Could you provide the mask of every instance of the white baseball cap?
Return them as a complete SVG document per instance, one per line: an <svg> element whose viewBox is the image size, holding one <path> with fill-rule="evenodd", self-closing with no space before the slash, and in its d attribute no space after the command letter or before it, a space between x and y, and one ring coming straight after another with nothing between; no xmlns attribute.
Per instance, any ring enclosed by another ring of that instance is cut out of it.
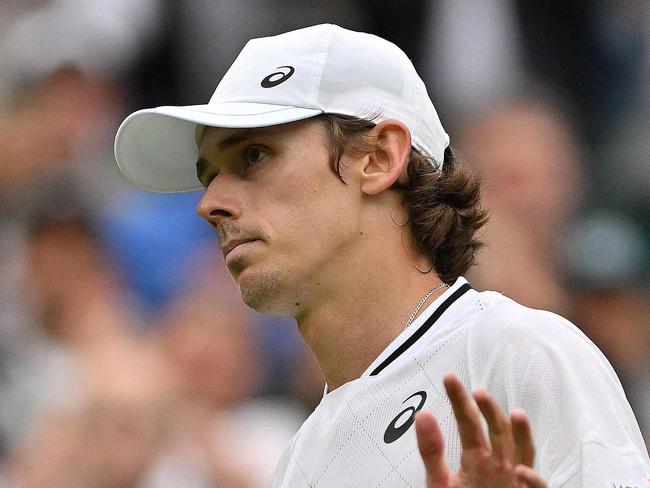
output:
<svg viewBox="0 0 650 488"><path fill-rule="evenodd" d="M207 105L165 106L137 111L127 117L118 129L115 142L115 157L121 170L127 178L140 187L157 192L176 192L200 189L195 167L198 151L195 135L197 126L232 128L248 128L269 126L301 120L325 113L363 117L375 116L374 122L396 118L406 125L411 133L413 147L433 160L440 167L449 141L423 83L405 53L394 44L374 35L352 31L330 24L322 24L248 42L221 81Z"/></svg>

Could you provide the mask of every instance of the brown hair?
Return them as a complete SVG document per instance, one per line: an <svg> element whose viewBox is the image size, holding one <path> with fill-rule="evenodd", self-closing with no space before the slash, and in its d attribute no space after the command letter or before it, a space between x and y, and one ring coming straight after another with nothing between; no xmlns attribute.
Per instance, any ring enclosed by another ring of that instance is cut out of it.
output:
<svg viewBox="0 0 650 488"><path fill-rule="evenodd" d="M444 282L451 283L471 267L478 251L484 244L476 237L476 233L487 221L487 212L480 206L480 182L477 173L459 161L449 146L445 151L442 169L432 164L431 159L412 148L407 167L407 180L395 182L392 188L403 193L408 212L408 223L416 241L423 252L430 256L433 268ZM340 171L342 157L345 151L358 153L369 152L375 149L375 144L365 135L376 125L370 120L335 114L325 114L316 118L327 128L331 154L330 163L333 171L342 179Z"/></svg>

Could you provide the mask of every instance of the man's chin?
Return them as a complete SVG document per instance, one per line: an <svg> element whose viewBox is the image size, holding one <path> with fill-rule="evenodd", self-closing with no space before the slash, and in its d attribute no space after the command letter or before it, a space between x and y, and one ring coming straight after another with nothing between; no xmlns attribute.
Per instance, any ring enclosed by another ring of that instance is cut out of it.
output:
<svg viewBox="0 0 650 488"><path fill-rule="evenodd" d="M278 305L282 301L279 272L270 271L254 271L248 268L241 271L235 278L239 288L244 303L253 309L261 313L272 314L281 314L285 312Z"/></svg>

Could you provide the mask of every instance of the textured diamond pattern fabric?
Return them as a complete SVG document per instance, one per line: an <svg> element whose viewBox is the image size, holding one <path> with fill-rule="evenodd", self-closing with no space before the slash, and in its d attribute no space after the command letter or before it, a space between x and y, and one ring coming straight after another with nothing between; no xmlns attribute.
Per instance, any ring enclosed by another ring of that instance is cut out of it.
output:
<svg viewBox="0 0 650 488"><path fill-rule="evenodd" d="M507 411L522 407L530 417L537 450L536 467L551 487L580 487L643 486L650 475L650 462L637 424L614 371L599 350L573 325L555 314L526 308L497 293L469 291L452 304L426 333L377 375L370 375L371 371L410 337L465 280L461 278L454 286L427 308L425 312L385 350L361 377L327 394L293 439L277 469L274 488L328 487L391 488L425 486L424 467L419 455L413 424L393 442L385 443L385 432L394 421L397 429L411 417L406 409L417 406L422 395L409 398L417 392L425 392L424 408L435 413L443 431L447 458L452 469L458 469L461 455L460 441L450 405L444 393L442 378L448 371L456 374L469 390L485 387Z"/></svg>

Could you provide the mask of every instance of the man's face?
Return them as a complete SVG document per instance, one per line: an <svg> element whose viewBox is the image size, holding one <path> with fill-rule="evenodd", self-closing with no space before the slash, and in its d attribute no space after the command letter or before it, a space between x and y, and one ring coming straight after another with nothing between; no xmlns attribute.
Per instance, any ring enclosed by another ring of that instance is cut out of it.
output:
<svg viewBox="0 0 650 488"><path fill-rule="evenodd" d="M354 171L356 159L344 157L343 175L346 185L330 170L325 130L317 121L310 120L259 129L233 129L207 128L201 140L197 173L206 190L197 210L218 232L226 266L238 285L245 303L260 311L298 316L309 303L323 298L327 293L327 286L342 268L346 258L353 254L360 235L360 206L362 197Z"/></svg>

